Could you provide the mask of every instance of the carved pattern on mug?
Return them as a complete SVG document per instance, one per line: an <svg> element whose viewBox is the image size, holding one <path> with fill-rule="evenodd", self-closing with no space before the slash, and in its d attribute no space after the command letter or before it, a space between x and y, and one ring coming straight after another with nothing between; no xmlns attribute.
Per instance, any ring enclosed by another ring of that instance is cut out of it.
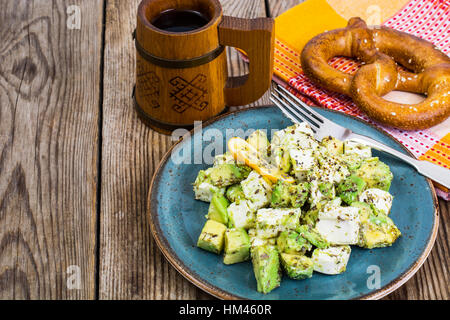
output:
<svg viewBox="0 0 450 320"><path fill-rule="evenodd" d="M159 108L160 106L159 102L160 90L160 80L156 73L152 71L146 72L137 75L141 88L140 92L142 96L149 104L153 108Z"/></svg>
<svg viewBox="0 0 450 320"><path fill-rule="evenodd" d="M169 82L173 89L169 94L172 99L175 100L175 104L172 107L176 112L181 113L188 109L192 107L193 108L200 111L204 110L209 104L206 100L207 90L204 86L207 78L204 74L198 74L194 79L189 82L179 76L172 78Z"/></svg>

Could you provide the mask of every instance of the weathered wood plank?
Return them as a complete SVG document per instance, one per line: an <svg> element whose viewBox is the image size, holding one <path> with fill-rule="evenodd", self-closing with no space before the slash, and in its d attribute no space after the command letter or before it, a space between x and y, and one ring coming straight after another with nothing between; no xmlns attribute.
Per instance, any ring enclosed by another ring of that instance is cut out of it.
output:
<svg viewBox="0 0 450 320"><path fill-rule="evenodd" d="M422 267L411 279L400 288L383 299L449 299L449 277L448 262L450 261L449 254L449 245L448 230L450 222L450 218L449 213L450 203L441 199L439 202L440 210L440 225L438 234L435 245L432 251ZM275 17L291 7L303 2L303 0L291 0L285 1L269 0L269 9L272 16Z"/></svg>
<svg viewBox="0 0 450 320"><path fill-rule="evenodd" d="M146 127L138 118L134 110L131 96L134 83L135 67L135 49L131 34L135 27L138 0L127 2L118 0L107 2L105 38L104 78L103 131L102 166L100 255L99 276L99 299L195 299L197 290L174 270L167 262L153 241L146 215L146 199L151 177L162 156L171 145L170 137L162 135Z"/></svg>
<svg viewBox="0 0 450 320"><path fill-rule="evenodd" d="M268 5L268 7L270 15L275 18L276 17L290 8L305 1L306 0L285 0L281 1L275 0L268 0L269 7Z"/></svg>
<svg viewBox="0 0 450 320"><path fill-rule="evenodd" d="M135 50L131 35L135 27L138 0L127 2L116 0L107 2L105 36L103 126L101 213L99 295L100 299L209 299L210 296L197 289L173 269L160 252L152 238L145 212L147 193L151 178L158 163L171 144L170 138L147 128L138 119L134 111L131 96L135 71ZM264 16L264 2L251 0L241 1L224 0L225 13L233 15L238 13L250 16ZM232 75L240 74L245 65L236 63L232 56L229 61Z"/></svg>
<svg viewBox="0 0 450 320"><path fill-rule="evenodd" d="M2 27L0 34L0 265L0 299L95 299L96 207L99 103L102 25L102 1L63 0L50 2L25 0L0 2L0 19ZM81 15L81 27L76 28L76 19L69 22L75 29L68 29L67 18L74 18L78 9ZM66 14L69 5L75 5L74 10Z"/></svg>

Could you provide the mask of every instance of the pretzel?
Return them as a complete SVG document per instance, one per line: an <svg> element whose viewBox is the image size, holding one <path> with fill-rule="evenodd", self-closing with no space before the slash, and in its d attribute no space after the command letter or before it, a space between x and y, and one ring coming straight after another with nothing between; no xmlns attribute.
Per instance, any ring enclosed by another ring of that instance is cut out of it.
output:
<svg viewBox="0 0 450 320"><path fill-rule="evenodd" d="M308 42L301 53L301 63L304 73L314 82L328 89L350 96L357 105L371 118L385 125L408 130L414 130L428 128L445 120L450 114L450 59L428 42L417 37L385 27L369 28L361 18L351 18L346 28L338 29L323 33L315 37ZM425 100L417 104L410 105L391 102L381 97L393 90L406 91L426 95ZM354 76L337 70L328 64L329 59L338 56L354 57L363 64Z"/></svg>

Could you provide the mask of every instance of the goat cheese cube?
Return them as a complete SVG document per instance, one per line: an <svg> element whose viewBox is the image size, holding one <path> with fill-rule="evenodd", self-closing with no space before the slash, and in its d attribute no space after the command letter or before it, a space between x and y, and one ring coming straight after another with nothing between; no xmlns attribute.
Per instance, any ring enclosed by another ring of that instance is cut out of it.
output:
<svg viewBox="0 0 450 320"><path fill-rule="evenodd" d="M240 228L248 229L254 226L255 222L256 207L251 200L242 200L238 203L234 202L228 206L227 211L229 219L229 227Z"/></svg>
<svg viewBox="0 0 450 320"><path fill-rule="evenodd" d="M282 146L287 150L292 148L311 149L316 149L320 147L319 143L315 140L313 136L313 132L306 129L307 127L299 125L295 125L285 129L286 133L283 138L282 142Z"/></svg>
<svg viewBox="0 0 450 320"><path fill-rule="evenodd" d="M276 245L276 238L263 238L259 236L257 229L253 228L248 230L248 234L250 238L251 248L252 249L254 249L256 247L266 245Z"/></svg>
<svg viewBox="0 0 450 320"><path fill-rule="evenodd" d="M359 197L359 202L365 202L369 204L374 204L375 208L387 215L389 215L392 206L393 200L393 196L388 192L380 189L372 188L373 189L368 189L363 192Z"/></svg>
<svg viewBox="0 0 450 320"><path fill-rule="evenodd" d="M251 200L257 209L261 208L269 204L271 199L271 187L267 181L259 174L255 171L252 171L246 179L241 182L242 189L244 194L247 199Z"/></svg>
<svg viewBox="0 0 450 320"><path fill-rule="evenodd" d="M203 182L198 185L199 186L194 186L195 199L200 200L206 202L211 202L212 197L214 193L224 194L225 190L225 188L220 188L215 186L208 182Z"/></svg>
<svg viewBox="0 0 450 320"><path fill-rule="evenodd" d="M318 221L316 224L316 229L326 240L335 245L340 245L357 244L359 236L359 224L360 220L359 217L359 209L352 207L338 207L336 208L331 208L328 210L319 212Z"/></svg>
<svg viewBox="0 0 450 320"><path fill-rule="evenodd" d="M280 232L287 230L295 230L299 225L299 221L301 214L300 208L291 208L276 209L269 208L265 209L259 209L256 214L256 227L258 236L264 239L277 237Z"/></svg>
<svg viewBox="0 0 450 320"><path fill-rule="evenodd" d="M370 147L360 143L350 140L348 140L344 142L344 154L354 154L359 156L364 159L372 157L372 153Z"/></svg>
<svg viewBox="0 0 450 320"><path fill-rule="evenodd" d="M322 210L324 212L326 212L335 209L340 208L342 203L342 199L339 197L337 197L332 200L326 203Z"/></svg>
<svg viewBox="0 0 450 320"><path fill-rule="evenodd" d="M312 149L303 150L303 149L294 148L289 150L289 152L293 168L294 173L297 179L301 181L306 179L308 173L316 164L316 160L313 153Z"/></svg>
<svg viewBox="0 0 450 320"><path fill-rule="evenodd" d="M302 123L297 123L284 129L285 131L289 133L290 131L292 134L296 134L303 133L312 136L314 135L314 133L311 128L309 124L306 122L300 122Z"/></svg>
<svg viewBox="0 0 450 320"><path fill-rule="evenodd" d="M284 129L280 130L274 132L271 140L271 144L279 146L283 144L283 142L294 141L293 137L297 136L298 137L302 139L304 139L303 134L305 134L312 137L314 133L311 128L306 122L303 122L299 124L295 124ZM289 134L290 136L289 138L285 140L285 139Z"/></svg>
<svg viewBox="0 0 450 320"><path fill-rule="evenodd" d="M281 146L281 144L283 140L285 135L286 135L286 132L283 128L282 130L278 130L274 132L273 133L271 141L271 148Z"/></svg>
<svg viewBox="0 0 450 320"><path fill-rule="evenodd" d="M312 255L312 260L314 264L314 271L326 274L333 275L343 273L346 269L347 264L350 256L351 250L350 246L333 246L328 248L322 249L319 248L315 249Z"/></svg>
<svg viewBox="0 0 450 320"><path fill-rule="evenodd" d="M233 156L230 152L226 152L226 153L220 155L216 155L214 158L214 161L213 166L217 166L223 164L235 164L236 162Z"/></svg>

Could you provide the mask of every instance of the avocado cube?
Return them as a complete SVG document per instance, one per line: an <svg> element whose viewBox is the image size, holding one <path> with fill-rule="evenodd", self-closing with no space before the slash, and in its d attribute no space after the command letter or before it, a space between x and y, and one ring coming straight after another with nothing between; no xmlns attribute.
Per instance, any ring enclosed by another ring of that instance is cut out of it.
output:
<svg viewBox="0 0 450 320"><path fill-rule="evenodd" d="M247 142L256 149L260 157L265 158L268 156L269 141L265 132L261 130L257 130L252 133L251 133L247 139Z"/></svg>
<svg viewBox="0 0 450 320"><path fill-rule="evenodd" d="M320 209L314 208L307 211L305 212L307 213L302 214L301 219L301 224L307 225L313 227L315 226L318 219L319 210Z"/></svg>
<svg viewBox="0 0 450 320"><path fill-rule="evenodd" d="M238 202L241 200L245 200L245 195L243 192L241 184L235 184L230 186L229 186L226 191L226 196L230 202Z"/></svg>
<svg viewBox="0 0 450 320"><path fill-rule="evenodd" d="M310 182L310 196L308 199L311 208L316 208L320 209L324 205L332 199L334 199L336 193L334 185L332 183L319 180L315 179Z"/></svg>
<svg viewBox="0 0 450 320"><path fill-rule="evenodd" d="M314 264L311 258L301 255L291 254L285 253L281 253L280 256L282 266L288 276L289 277L296 280L300 280L312 277L314 266Z"/></svg>
<svg viewBox="0 0 450 320"><path fill-rule="evenodd" d="M275 208L283 208L289 207L291 202L290 195L288 189L287 183L282 182L284 181L279 180L273 188L271 198L271 206Z"/></svg>
<svg viewBox="0 0 450 320"><path fill-rule="evenodd" d="M318 180L322 182L327 182L333 184L340 182L350 175L348 168L345 164L341 159L341 156L337 156L328 154L319 149L315 153L316 158L318 162L318 165L314 167L310 176L312 178Z"/></svg>
<svg viewBox="0 0 450 320"><path fill-rule="evenodd" d="M232 229L228 229L225 233L225 242L224 253L225 253L223 262L226 264L232 264L242 262L248 260L250 257L250 239L247 233L244 229L238 229L234 228Z"/></svg>
<svg viewBox="0 0 450 320"><path fill-rule="evenodd" d="M374 205L373 206L377 209L382 212L386 215L389 215L392 206L393 200L393 196L386 191L380 189L372 188L364 191L359 197L359 201Z"/></svg>
<svg viewBox="0 0 450 320"><path fill-rule="evenodd" d="M363 179L366 183L368 188L375 188L380 189L385 191L389 191L390 186L393 179L393 175L389 168L386 164L382 162L376 157L363 160L360 167L356 170L355 174Z"/></svg>
<svg viewBox="0 0 450 320"><path fill-rule="evenodd" d="M353 202L352 206L359 208L360 220L360 228L358 246L370 249L374 248L391 246L401 234L400 230L395 225L393 221L386 215L367 203L359 202Z"/></svg>
<svg viewBox="0 0 450 320"><path fill-rule="evenodd" d="M364 159L372 157L371 149L369 146L350 140L344 142L344 153L348 155L356 155Z"/></svg>
<svg viewBox="0 0 450 320"><path fill-rule="evenodd" d="M318 248L314 250L311 258L314 264L314 271L316 271L325 274L334 275L339 274L345 272L348 261L350 256L351 250L350 246L333 246L328 248L322 249Z"/></svg>
<svg viewBox="0 0 450 320"><path fill-rule="evenodd" d="M375 248L391 246L397 239L401 234L400 230L396 227L393 221L389 217L382 214L375 216L370 216L369 220L361 224L360 238L361 240L358 244L359 246L370 249Z"/></svg>
<svg viewBox="0 0 450 320"><path fill-rule="evenodd" d="M306 202L308 198L310 191L310 183L306 182L300 182L299 184L293 185L289 188L289 189L291 196L291 206L295 208L299 208L303 206Z"/></svg>
<svg viewBox="0 0 450 320"><path fill-rule="evenodd" d="M301 225L301 226L296 229L296 230L301 236L307 240L313 245L319 248L326 248L330 245L328 241L323 237L321 235L319 232L310 226L306 225Z"/></svg>
<svg viewBox="0 0 450 320"><path fill-rule="evenodd" d="M287 173L291 172L292 164L290 156L290 152L286 150L282 149L282 152L280 162L278 167L280 168L282 172Z"/></svg>
<svg viewBox="0 0 450 320"><path fill-rule="evenodd" d="M193 189L195 194L195 199L207 202L210 202L212 198L215 193L221 194L225 194L225 188L221 188L213 185L209 176L212 168L208 168L207 170L200 170L195 181L193 185Z"/></svg>
<svg viewBox="0 0 450 320"><path fill-rule="evenodd" d="M280 232L287 230L295 230L299 225L299 221L301 214L300 208L286 208L280 209L267 208L263 209L259 209L256 214L256 226L259 237L260 236L263 238L270 238L277 237Z"/></svg>
<svg viewBox="0 0 450 320"><path fill-rule="evenodd" d="M284 149L282 146L278 145L272 143L269 147L268 151L269 155L268 160L269 158L269 163L271 163L275 165L280 171L287 173L289 173L292 167L290 158L289 151Z"/></svg>
<svg viewBox="0 0 450 320"><path fill-rule="evenodd" d="M344 150L344 143L338 139L334 137L330 136L326 137L324 137L321 142L321 145L325 147L326 148L328 153L332 155L339 155L343 154Z"/></svg>
<svg viewBox="0 0 450 320"><path fill-rule="evenodd" d="M288 230L280 233L279 237L277 239L277 246L280 253L286 253L304 255L307 251L311 250L312 246L304 237L295 231Z"/></svg>
<svg viewBox="0 0 450 320"><path fill-rule="evenodd" d="M237 183L241 181L247 177L251 169L245 165L241 165L226 163L224 163L219 165L212 167L210 173L209 171L209 176L212 184L218 187L225 187Z"/></svg>
<svg viewBox="0 0 450 320"><path fill-rule="evenodd" d="M241 184L245 198L251 200L255 205L258 209L268 205L270 202L272 189L268 182L258 173L256 171L252 171L245 180L242 181Z"/></svg>
<svg viewBox="0 0 450 320"><path fill-rule="evenodd" d="M210 206L209 206L207 218L213 220L214 220L223 224L226 225L228 224L228 216L227 209L229 205L229 201L223 195L219 194L215 193L217 194L214 194L211 200Z"/></svg>
<svg viewBox="0 0 450 320"><path fill-rule="evenodd" d="M351 204L352 207L355 207L359 209L360 220L362 221L363 218L367 220L371 213L372 215L372 210L371 205L365 202L357 201Z"/></svg>
<svg viewBox="0 0 450 320"><path fill-rule="evenodd" d="M361 178L355 175L351 175L343 181L339 183L336 189L337 195L346 203L350 205L353 202L358 201L358 197L362 192L366 186L366 182Z"/></svg>
<svg viewBox="0 0 450 320"><path fill-rule="evenodd" d="M309 192L310 186L308 182L302 182L298 184L293 184L284 182L279 180L272 190L271 205L274 208L284 208L291 207L298 208L303 206L307 199Z"/></svg>
<svg viewBox="0 0 450 320"><path fill-rule="evenodd" d="M227 228L223 224L213 220L207 220L203 228L198 240L197 245L198 247L211 252L218 254L222 251L223 246L224 242L224 235Z"/></svg>
<svg viewBox="0 0 450 320"><path fill-rule="evenodd" d="M265 294L268 293L280 285L281 279L281 275L278 249L274 246L268 245L264 245L254 248L252 255L252 260L253 268L257 284L257 291Z"/></svg>
<svg viewBox="0 0 450 320"><path fill-rule="evenodd" d="M324 198L328 200L332 200L335 196L335 189L333 183L329 182L321 181L318 185L318 189Z"/></svg>
<svg viewBox="0 0 450 320"><path fill-rule="evenodd" d="M355 154L342 154L344 155L340 155L340 159L347 167L351 173L354 173L361 165L363 159L359 156Z"/></svg>
<svg viewBox="0 0 450 320"><path fill-rule="evenodd" d="M252 201L248 200L240 200L242 201L232 203L228 207L227 211L229 220L228 225L229 227L240 228L248 229L254 227L255 223L255 219L256 207Z"/></svg>

